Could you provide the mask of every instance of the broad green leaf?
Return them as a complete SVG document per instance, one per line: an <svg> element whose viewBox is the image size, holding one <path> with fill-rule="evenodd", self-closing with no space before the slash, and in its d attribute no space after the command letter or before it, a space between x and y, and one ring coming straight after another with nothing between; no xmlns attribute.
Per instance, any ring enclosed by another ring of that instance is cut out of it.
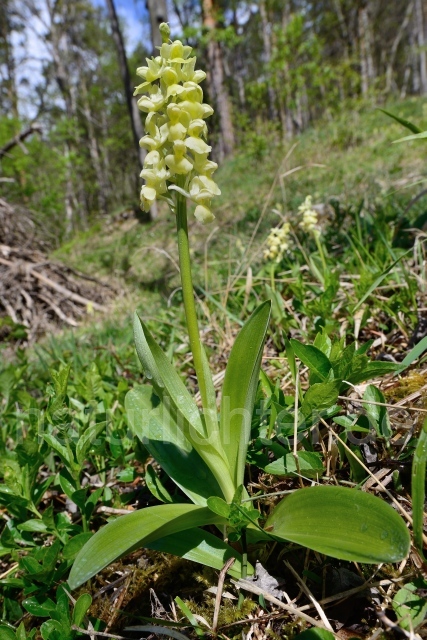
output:
<svg viewBox="0 0 427 640"><path fill-rule="evenodd" d="M414 454L412 466L412 479L411 483L412 499L413 532L415 545L424 558L423 543L423 528L424 524L423 519L425 496L426 467L427 455L427 420L425 420L418 441Z"/></svg>
<svg viewBox="0 0 427 640"><path fill-rule="evenodd" d="M322 381L326 381L327 378L331 369L331 364L327 356L317 348L311 345L305 345L294 339L290 340L294 353L301 361L305 365L309 368L311 374Z"/></svg>
<svg viewBox="0 0 427 640"><path fill-rule="evenodd" d="M207 524L220 524L225 521L207 508L186 504L172 504L149 507L121 517L109 523L98 531L87 543L79 553L72 568L69 579L70 588L74 589L81 585L111 563L124 555L166 536Z"/></svg>
<svg viewBox="0 0 427 640"><path fill-rule="evenodd" d="M379 404L370 404L373 403L381 403L385 404L386 400L382 392L374 385L368 385L363 395L364 404L363 405L370 420L374 423L374 427L378 435L384 437L387 441L391 436L392 434L389 415L386 407Z"/></svg>
<svg viewBox="0 0 427 640"><path fill-rule="evenodd" d="M244 472L247 448L249 440L252 416L259 376L260 367L264 343L270 317L271 303L267 301L260 305L253 313L241 329L235 341L227 364L222 392L220 415L220 431L222 446L226 454L234 483L234 489L243 483ZM224 496L230 502L232 497Z"/></svg>
<svg viewBox="0 0 427 640"><path fill-rule="evenodd" d="M393 599L392 605L398 619L399 626L409 631L413 630L423 622L427 615L427 599L416 592L419 590L426 591L427 587L427 581L422 578L418 578L413 581L406 584L398 590Z"/></svg>
<svg viewBox="0 0 427 640"><path fill-rule="evenodd" d="M145 547L178 556L216 569L221 570L228 559L234 557L235 561L228 573L233 577L240 578L242 569L242 559L241 554L227 544L221 539L206 531L199 528L183 531L160 539L147 545ZM248 575L254 574L254 569L250 563L248 563Z"/></svg>
<svg viewBox="0 0 427 640"><path fill-rule="evenodd" d="M385 110L386 109L379 108L379 110L396 121L403 126L411 131L415 134L421 133L422 131L420 128L409 121L393 114L392 113Z"/></svg>
<svg viewBox="0 0 427 640"><path fill-rule="evenodd" d="M134 319L134 328L135 344L138 356L144 369L146 375L151 381L160 399L166 392L170 399L185 418L201 436L208 436L204 427L197 407L194 401L174 367L158 345L145 325L136 313Z"/></svg>
<svg viewBox="0 0 427 640"><path fill-rule="evenodd" d="M403 520L390 505L381 499L358 490L332 486L317 486L298 490L280 502L266 522L265 530L276 539L291 541L329 556L344 560L366 563L397 562L408 556L410 545L410 536Z"/></svg>
<svg viewBox="0 0 427 640"><path fill-rule="evenodd" d="M146 373L151 379L157 394L169 413L175 420L175 424L179 426L193 447L203 459L212 471L225 494L230 494L231 477L226 456L222 446L219 434L217 418L212 424L212 411L208 411L202 420L198 408L175 369L143 323L136 314L134 323L135 343L138 355Z"/></svg>
<svg viewBox="0 0 427 640"><path fill-rule="evenodd" d="M298 454L298 468L293 454L289 453L282 457L268 464L264 469L268 473L275 475L293 477L300 475L307 477L314 478L319 475L323 475L324 469L321 457L317 452L299 451Z"/></svg>
<svg viewBox="0 0 427 640"><path fill-rule="evenodd" d="M141 441L162 468L195 504L206 505L206 499L211 496L222 496L223 493L211 470L191 444L176 425L171 415L167 413L166 408L162 405L155 406L157 399L153 394L152 388L148 386L140 386L127 393L125 400L125 406L130 426L133 432Z"/></svg>

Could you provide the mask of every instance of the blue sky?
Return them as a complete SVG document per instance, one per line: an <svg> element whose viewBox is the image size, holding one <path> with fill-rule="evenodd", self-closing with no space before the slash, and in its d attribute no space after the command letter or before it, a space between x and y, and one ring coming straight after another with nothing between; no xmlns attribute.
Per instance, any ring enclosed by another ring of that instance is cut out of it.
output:
<svg viewBox="0 0 427 640"><path fill-rule="evenodd" d="M115 4L117 12L121 20L122 27L124 27L126 43L128 52L132 51L141 40L149 40L150 36L149 27L149 19L145 0L115 0ZM105 0L91 0L94 5L105 7L106 5Z"/></svg>

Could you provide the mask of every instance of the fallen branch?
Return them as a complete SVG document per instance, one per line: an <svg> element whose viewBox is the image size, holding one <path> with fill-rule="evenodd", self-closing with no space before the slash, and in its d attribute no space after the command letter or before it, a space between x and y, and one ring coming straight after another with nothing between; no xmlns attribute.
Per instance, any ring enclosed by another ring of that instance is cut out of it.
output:
<svg viewBox="0 0 427 640"><path fill-rule="evenodd" d="M13 138L6 143L0 150L0 159L6 155L11 149L21 143L28 137L34 133L41 133L42 129L41 125L37 123L33 123L23 130Z"/></svg>

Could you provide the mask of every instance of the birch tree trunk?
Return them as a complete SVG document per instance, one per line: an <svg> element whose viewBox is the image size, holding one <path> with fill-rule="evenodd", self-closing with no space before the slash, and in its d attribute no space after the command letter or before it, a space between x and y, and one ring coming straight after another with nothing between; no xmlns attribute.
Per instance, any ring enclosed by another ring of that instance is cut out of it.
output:
<svg viewBox="0 0 427 640"><path fill-rule="evenodd" d="M220 43L215 38L215 30L217 27L217 20L216 16L218 8L216 4L216 0L202 0L203 24L208 33L209 37L207 50L208 62L208 72L207 76L210 93L213 99L219 119L220 131L220 143L218 146L218 159L221 161L225 156L229 155L233 152L235 145L235 135L232 120L230 98L224 80L224 72L223 57Z"/></svg>
<svg viewBox="0 0 427 640"><path fill-rule="evenodd" d="M127 56L116 10L114 0L106 0L109 15L113 38L116 45L117 52L120 70L124 87L125 94L132 130L135 148L141 169L142 169L145 156L145 150L139 146L139 141L144 134L138 107L136 101L133 96L133 90L129 70Z"/></svg>
<svg viewBox="0 0 427 640"><path fill-rule="evenodd" d="M404 33L408 26L414 8L414 4L412 1L408 3L402 23L400 25L392 44L388 61L386 69L386 84L385 89L387 93L390 92L393 87L393 77L394 65L398 48L404 34Z"/></svg>
<svg viewBox="0 0 427 640"><path fill-rule="evenodd" d="M423 0L415 0L415 23L417 30L417 40L419 60L420 90L421 95L427 95L427 55L425 50L426 44L424 19Z"/></svg>
<svg viewBox="0 0 427 640"><path fill-rule="evenodd" d="M358 25L360 49L361 81L362 87L362 95L367 96L369 92L369 89L375 77L375 71L373 57L372 34L367 4L363 4L359 7L358 16Z"/></svg>
<svg viewBox="0 0 427 640"><path fill-rule="evenodd" d="M268 66L271 60L272 47L271 36L272 23L269 19L266 3L266 0L260 0L259 8L261 20L264 55L264 63ZM276 105L277 101L277 97L272 82L268 82L269 114L271 119L276 120L278 116Z"/></svg>
<svg viewBox="0 0 427 640"><path fill-rule="evenodd" d="M114 0L106 0L109 14L113 37L116 45L117 52L120 70L124 87L125 94L131 125L136 153L139 163L140 169L142 169L146 154L146 150L139 145L139 140L143 137L144 133L140 115L136 100L133 96L133 88L130 76L127 56L115 6ZM150 209L149 217L152 221L157 218L157 206L154 202Z"/></svg>
<svg viewBox="0 0 427 640"><path fill-rule="evenodd" d="M18 98L16 86L16 77L15 62L11 42L11 25L9 0L3 0L0 4L0 40L2 48L3 60L6 72L6 80L4 83L7 89L7 94L11 116L16 119L19 119L18 104Z"/></svg>
<svg viewBox="0 0 427 640"><path fill-rule="evenodd" d="M83 109L83 114L86 120L88 137L89 139L89 152L97 180L98 186L98 205L100 213L105 216L108 212L107 201L107 192L108 186L106 178L104 174L98 147L98 143L95 134L93 123L93 117L90 107L88 93L86 83L82 76L80 83Z"/></svg>
<svg viewBox="0 0 427 640"><path fill-rule="evenodd" d="M147 0L147 4L150 17L151 38L153 53L153 55L157 55L157 47L161 46L162 42L161 36L159 30L159 25L163 22L168 22L168 17L166 0Z"/></svg>

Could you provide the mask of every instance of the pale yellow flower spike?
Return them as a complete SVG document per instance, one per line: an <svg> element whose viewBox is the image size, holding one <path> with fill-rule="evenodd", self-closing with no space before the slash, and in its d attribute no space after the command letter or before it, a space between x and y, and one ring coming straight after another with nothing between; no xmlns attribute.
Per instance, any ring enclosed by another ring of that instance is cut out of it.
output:
<svg viewBox="0 0 427 640"><path fill-rule="evenodd" d="M280 263L285 253L289 248L289 236L291 228L289 223L285 221L282 226L271 229L270 233L267 239L267 247L264 253L264 260L269 261L273 261Z"/></svg>
<svg viewBox="0 0 427 640"><path fill-rule="evenodd" d="M304 231L312 234L318 236L320 235L320 231L318 227L318 215L312 204L312 196L308 195L303 204L298 207L298 210L302 217L301 221L299 223L299 227Z"/></svg>
<svg viewBox="0 0 427 640"><path fill-rule="evenodd" d="M155 200L159 198L167 199L170 191L176 188L196 204L195 215L200 222L207 223L214 219L211 209L211 199L221 193L212 176L218 165L207 157L212 148L206 143L207 133L205 119L213 114L213 109L207 104L203 103L203 91L199 85L206 77L205 71L195 69L196 57L191 57L192 47L183 45L179 40L173 42L169 41L170 29L166 23L162 23L159 28L163 43L160 48L160 55L147 60L147 65L137 69L137 74L145 81L135 88L134 95L142 95L138 100L138 106L140 110L147 113L145 124L146 135L140 140L140 145L148 150L141 176L146 181L141 190L141 206L145 211L149 210Z"/></svg>

